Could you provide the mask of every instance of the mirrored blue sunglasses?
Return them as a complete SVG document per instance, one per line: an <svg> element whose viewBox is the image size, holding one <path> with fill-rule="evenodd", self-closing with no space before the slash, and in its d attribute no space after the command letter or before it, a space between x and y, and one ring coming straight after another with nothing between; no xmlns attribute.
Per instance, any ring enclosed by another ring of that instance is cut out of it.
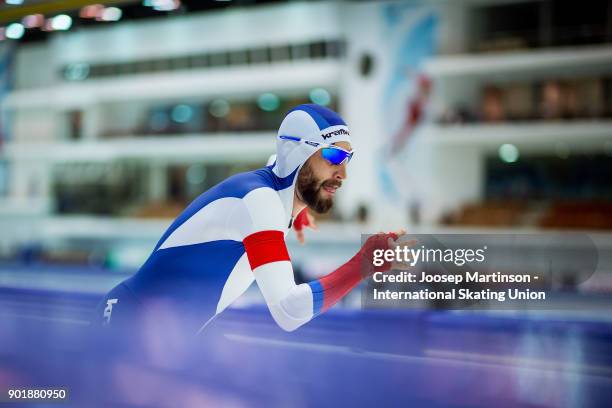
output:
<svg viewBox="0 0 612 408"><path fill-rule="evenodd" d="M354 150L348 151L338 146L322 143L315 142L292 136L279 136L280 139L289 140L309 145L315 147L321 147L321 153L323 158L333 165L342 165L345 161L348 165L354 154Z"/></svg>

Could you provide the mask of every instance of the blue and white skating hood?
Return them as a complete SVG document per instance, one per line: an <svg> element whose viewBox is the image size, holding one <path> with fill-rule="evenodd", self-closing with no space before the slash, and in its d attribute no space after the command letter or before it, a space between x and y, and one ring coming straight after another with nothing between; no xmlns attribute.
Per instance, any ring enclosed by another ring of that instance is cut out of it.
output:
<svg viewBox="0 0 612 408"><path fill-rule="evenodd" d="M289 111L280 125L278 136L287 136L298 137L304 140L319 143L331 144L339 142L350 142L350 136L348 127L342 118L335 112L319 105L311 104L302 104ZM293 205L294 190L298 172L310 156L320 149L320 147L279 138L277 142L277 149L276 160L272 167L273 173L280 178L293 177L293 181L290 187L279 191L285 212L286 218L290 219Z"/></svg>

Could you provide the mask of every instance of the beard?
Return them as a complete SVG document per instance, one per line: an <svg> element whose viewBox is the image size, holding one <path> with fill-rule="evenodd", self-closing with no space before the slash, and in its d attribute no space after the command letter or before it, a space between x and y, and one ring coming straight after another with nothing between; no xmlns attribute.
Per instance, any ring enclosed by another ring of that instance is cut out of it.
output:
<svg viewBox="0 0 612 408"><path fill-rule="evenodd" d="M322 191L323 187L340 187L342 183L337 180L329 179L322 181L317 178L308 163L300 170L296 184L296 188L301 199L308 207L319 213L326 213L333 207L333 197L325 198L322 195Z"/></svg>

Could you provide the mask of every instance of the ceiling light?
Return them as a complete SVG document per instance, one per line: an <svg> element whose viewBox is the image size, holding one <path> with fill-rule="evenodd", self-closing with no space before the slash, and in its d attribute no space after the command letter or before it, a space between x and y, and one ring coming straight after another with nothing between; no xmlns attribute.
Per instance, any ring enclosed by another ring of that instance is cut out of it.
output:
<svg viewBox="0 0 612 408"><path fill-rule="evenodd" d="M84 7L80 10L79 15L82 18L90 19L94 19L99 18L104 10L104 6L100 4L92 4L94 5L89 5Z"/></svg>
<svg viewBox="0 0 612 408"><path fill-rule="evenodd" d="M43 26L45 21L44 16L41 14L32 14L34 15L30 15L23 17L22 22L25 28L38 28Z"/></svg>
<svg viewBox="0 0 612 408"><path fill-rule="evenodd" d="M20 39L24 34L25 30L23 25L19 23L13 23L9 25L6 28L5 34L7 38L14 39Z"/></svg>
<svg viewBox="0 0 612 408"><path fill-rule="evenodd" d="M61 14L54 17L53 18L51 22L51 28L54 30L69 30L72 24L72 19L69 15Z"/></svg>
<svg viewBox="0 0 612 408"><path fill-rule="evenodd" d="M108 7L103 10L100 19L103 21L117 21L121 19L122 15L122 10L116 7Z"/></svg>

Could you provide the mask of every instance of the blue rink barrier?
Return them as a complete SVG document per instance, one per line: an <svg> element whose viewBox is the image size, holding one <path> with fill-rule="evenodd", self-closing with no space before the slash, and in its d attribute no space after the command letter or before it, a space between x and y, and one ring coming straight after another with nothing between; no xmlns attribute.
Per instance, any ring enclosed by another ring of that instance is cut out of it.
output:
<svg viewBox="0 0 612 408"><path fill-rule="evenodd" d="M154 359L145 363L121 358L108 358L91 351L102 347L88 325L88 318L101 296L92 294L5 288L0 291L0 377L4 386L61 386L70 388L72 406L140 406L163 407L217 406L274 407L348 406L361 407L380 406L457 407L462 406L605 407L612 403L612 325L610 321L582 318L564 318L549 314L518 315L469 312L386 310L332 310L292 333L286 333L277 327L264 306L227 310L199 337L188 352L157 345L154 338L147 347L157 348Z"/></svg>

